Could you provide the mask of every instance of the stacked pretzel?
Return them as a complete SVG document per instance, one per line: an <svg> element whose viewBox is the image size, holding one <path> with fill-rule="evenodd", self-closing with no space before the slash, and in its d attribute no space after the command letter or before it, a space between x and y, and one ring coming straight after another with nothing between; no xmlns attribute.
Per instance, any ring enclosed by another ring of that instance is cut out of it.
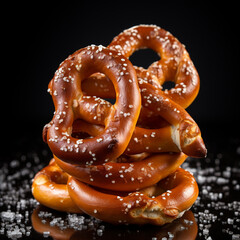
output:
<svg viewBox="0 0 240 240"><path fill-rule="evenodd" d="M143 224L148 223L160 225L170 222L179 217L192 206L198 195L198 187L194 177L180 166L188 156L197 157L205 157L206 149L198 126L185 109L195 98L199 90L199 76L184 46L168 32L156 26L150 25L140 25L124 31L115 38L108 47L91 45L75 52L62 62L49 84L49 91L52 96L55 108L55 112L52 121L44 127L43 138L48 144L54 156L49 165L36 174L33 182L32 191L35 198L44 205L57 210L71 212L83 212L102 220L112 223L124 223ZM142 48L151 48L160 55L161 59L150 65L148 69L133 66L128 59L133 52ZM171 90L163 90L162 85L167 81L172 81L176 84ZM112 103L105 99L115 99Z"/></svg>

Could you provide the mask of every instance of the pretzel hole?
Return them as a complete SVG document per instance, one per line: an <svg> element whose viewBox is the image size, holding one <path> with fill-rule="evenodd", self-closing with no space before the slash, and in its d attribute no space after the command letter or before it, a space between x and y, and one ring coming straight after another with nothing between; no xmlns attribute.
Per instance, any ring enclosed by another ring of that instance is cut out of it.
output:
<svg viewBox="0 0 240 240"><path fill-rule="evenodd" d="M65 173L60 172L56 171L54 171L50 176L51 181L57 184L62 184L66 185L68 180L68 175Z"/></svg>
<svg viewBox="0 0 240 240"><path fill-rule="evenodd" d="M91 137L91 135L90 135L86 132L81 131L79 132L75 132L73 131L71 136L78 139L86 139Z"/></svg>
<svg viewBox="0 0 240 240"><path fill-rule="evenodd" d="M139 49L139 50L134 52L129 58L133 65L145 68L147 69L153 62L158 61L160 60L160 56L154 51L151 49L146 48L144 49Z"/></svg>
<svg viewBox="0 0 240 240"><path fill-rule="evenodd" d="M85 95L94 96L104 98L109 101L111 99L115 99L116 97L115 90L113 85L111 81L105 74L98 72L89 76L88 78L84 79L83 80L81 84L82 90L83 91ZM110 97L110 98L107 97L111 96Z"/></svg>
<svg viewBox="0 0 240 240"><path fill-rule="evenodd" d="M97 124L96 126L95 124L96 128L90 128L91 124L86 122L86 121L79 119L75 119L72 126L72 132L71 136L77 139L86 139L91 138L97 135Z"/></svg>
<svg viewBox="0 0 240 240"><path fill-rule="evenodd" d="M158 129L166 126L170 124L165 120L165 119L160 116L149 113L150 114L143 117L142 118L141 120L140 117L137 123L137 126L140 127L148 129Z"/></svg>
<svg viewBox="0 0 240 240"><path fill-rule="evenodd" d="M163 83L162 88L163 86L163 92L165 90L169 90L175 87L175 83L172 81L167 81Z"/></svg>
<svg viewBox="0 0 240 240"><path fill-rule="evenodd" d="M72 132L71 136L78 139L83 139L90 138L91 136L90 134L82 130L84 129L81 128L81 124L79 127L79 119L75 119L77 120L74 120L72 128Z"/></svg>
<svg viewBox="0 0 240 240"><path fill-rule="evenodd" d="M103 98L103 100L107 101L113 105L115 104L116 100L117 99L109 98Z"/></svg>

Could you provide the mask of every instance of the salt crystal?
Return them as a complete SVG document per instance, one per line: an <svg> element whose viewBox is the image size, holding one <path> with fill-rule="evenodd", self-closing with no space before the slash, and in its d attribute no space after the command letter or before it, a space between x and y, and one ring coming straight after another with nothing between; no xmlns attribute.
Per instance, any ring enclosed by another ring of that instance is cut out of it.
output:
<svg viewBox="0 0 240 240"><path fill-rule="evenodd" d="M206 228L204 229L203 230L203 235L208 235L209 234L209 230Z"/></svg>
<svg viewBox="0 0 240 240"><path fill-rule="evenodd" d="M233 234L232 236L232 240L239 240L240 238L240 234Z"/></svg>
<svg viewBox="0 0 240 240"><path fill-rule="evenodd" d="M13 212L2 212L1 215L2 220L5 221L12 221L10 222L14 221L15 217L15 213Z"/></svg>
<svg viewBox="0 0 240 240"><path fill-rule="evenodd" d="M240 185L238 184L234 186L234 190L240 190Z"/></svg>
<svg viewBox="0 0 240 240"><path fill-rule="evenodd" d="M43 231L43 237L46 238L50 236L50 232L49 231L45 231L44 233Z"/></svg>
<svg viewBox="0 0 240 240"><path fill-rule="evenodd" d="M223 171L223 177L228 178L232 177L231 176L231 172L229 171Z"/></svg>
<svg viewBox="0 0 240 240"><path fill-rule="evenodd" d="M8 237L14 239L23 237L22 236L22 232L17 228L13 229L15 230L9 230L7 231L7 235Z"/></svg>
<svg viewBox="0 0 240 240"><path fill-rule="evenodd" d="M215 182L219 185L221 185L225 184L229 182L229 181L230 180L220 177L216 179L218 180Z"/></svg>
<svg viewBox="0 0 240 240"><path fill-rule="evenodd" d="M205 189L203 189L202 192L202 194L207 195L208 193L209 192Z"/></svg>
<svg viewBox="0 0 240 240"><path fill-rule="evenodd" d="M97 234L98 236L102 236L103 234L103 230L101 229L97 229Z"/></svg>
<svg viewBox="0 0 240 240"><path fill-rule="evenodd" d="M200 184L202 184L206 182L206 177L204 176L199 175L197 178L197 182Z"/></svg>
<svg viewBox="0 0 240 240"><path fill-rule="evenodd" d="M234 221L233 219L229 218L228 217L227 222L228 224L232 225Z"/></svg>
<svg viewBox="0 0 240 240"><path fill-rule="evenodd" d="M50 222L50 226L52 226L56 225L57 221L57 219L54 219Z"/></svg>
<svg viewBox="0 0 240 240"><path fill-rule="evenodd" d="M12 160L10 163L10 167L13 168L19 167L20 163L18 160Z"/></svg>

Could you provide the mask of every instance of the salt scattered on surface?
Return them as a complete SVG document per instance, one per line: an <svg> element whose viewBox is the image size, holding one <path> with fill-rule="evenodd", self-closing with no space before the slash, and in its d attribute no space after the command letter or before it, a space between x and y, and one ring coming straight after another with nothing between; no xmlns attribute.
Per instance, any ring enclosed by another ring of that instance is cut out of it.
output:
<svg viewBox="0 0 240 240"><path fill-rule="evenodd" d="M0 166L0 218L1 222L0 229L0 235L4 235L10 239L18 239L26 236L30 236L32 229L29 212L31 212L38 204L36 200L32 197L31 192L31 180L37 171L39 171L44 165L37 160L41 157L35 152L31 152L26 155L25 154L19 155L17 160L16 156L13 160L8 161Z"/></svg>
<svg viewBox="0 0 240 240"><path fill-rule="evenodd" d="M1 218L3 222L8 221L13 222L15 218L15 213L13 212L8 211L6 212L2 212L1 214Z"/></svg>
<svg viewBox="0 0 240 240"><path fill-rule="evenodd" d="M240 220L238 216L240 215L240 194L239 192L240 188L237 187L240 177L240 162L239 156L232 151L233 156L223 153L209 153L207 159L203 159L199 162L195 159L189 158L182 166L186 169L193 170L194 175L199 185L199 196L192 209L197 220L199 229L198 233L199 239L215 239L217 234L219 235L218 239L239 239L240 225Z"/></svg>
<svg viewBox="0 0 240 240"><path fill-rule="evenodd" d="M232 156L227 155L223 152L214 153L209 149L208 159L198 159L188 158L181 166L193 173L198 183L200 192L197 200L191 209L198 223L198 239L211 240L217 234L224 239L240 239L240 180L240 161L239 157L240 153L240 148L238 143L238 147L233 146ZM37 172L49 163L51 156L47 149L18 154L8 161L0 165L0 218L1 222L0 229L0 237L4 236L10 239L18 239L25 238L34 239L34 235L39 234L34 231L30 219L33 211L39 204L33 197L31 193L31 182L36 172ZM86 215L72 214L62 214L58 216L55 212L48 209L37 213L42 223L49 224L50 227L57 227L61 230L71 229L80 233L83 231L91 231L93 238L98 239L102 237L111 228L107 224L99 220ZM118 239L123 239L130 234L141 236L143 229L138 227L134 227L119 231L117 235ZM184 224L180 227L180 231L187 231L193 222L185 219ZM172 239L174 233L170 232L162 239ZM158 239L156 235L150 232L149 239L153 240ZM51 230L42 233L43 237L51 236Z"/></svg>

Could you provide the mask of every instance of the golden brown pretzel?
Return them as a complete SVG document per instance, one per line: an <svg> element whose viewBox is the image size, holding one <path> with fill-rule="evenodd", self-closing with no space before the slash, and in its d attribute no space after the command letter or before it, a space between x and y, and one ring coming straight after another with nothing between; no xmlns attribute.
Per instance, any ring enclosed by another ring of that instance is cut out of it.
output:
<svg viewBox="0 0 240 240"><path fill-rule="evenodd" d="M144 81L139 81L140 93L141 91L142 106L156 112L169 123L172 124L163 128L155 129L148 129L136 127L134 131L131 139L126 149L126 153L131 154L136 154L144 152L167 152L171 151L176 152L182 151L189 156L196 157L206 157L206 148L202 139L200 129L196 123L186 111L179 105L164 95L161 90ZM111 104L107 101L101 100L101 102L95 101L95 97L88 96L88 97L83 96L78 102L76 111L80 113L79 117L91 123L96 124L104 125L104 120L108 117ZM87 110L89 114L86 114Z"/></svg>
<svg viewBox="0 0 240 240"><path fill-rule="evenodd" d="M83 211L88 214L104 221L119 224L123 223L144 224L149 223L157 225L161 225L170 222L179 217L188 209L192 206L198 195L198 186L193 176L188 172L180 168L155 185L141 190L137 192L113 192L94 188L71 177L68 179L68 187L70 195L77 206Z"/></svg>
<svg viewBox="0 0 240 240"><path fill-rule="evenodd" d="M114 38L112 42L109 44L108 48L116 50L128 58L137 50L143 48L150 48L157 52L162 59L151 64L148 70L153 76L157 77L159 82L162 85L166 81L174 81L176 86L169 90L166 90L165 93L168 97L185 108L190 105L197 95L199 90L200 82L198 74L184 46L171 34L158 26L152 25L138 25L124 31Z"/></svg>
<svg viewBox="0 0 240 240"><path fill-rule="evenodd" d="M65 161L74 163L85 164L101 163L115 159L123 153L127 145L130 140L139 115L141 103L139 90L135 71L129 60L115 51L99 46L92 45L76 52L65 60L60 66L56 72L50 86L55 108L55 112L52 122L44 129L48 144L53 154ZM116 102L110 109L108 118L105 121L105 129L100 135L90 139L78 139L71 136L73 122L79 115L73 110L78 104L78 100L82 98L83 94L81 88L81 81L96 72L101 72L108 76L111 80L117 93Z"/></svg>
<svg viewBox="0 0 240 240"><path fill-rule="evenodd" d="M82 166L70 164L66 163L55 157L57 164L66 172L75 178L90 185L106 189L118 191L135 191L152 185L158 182L162 179L166 177L173 172L184 162L187 157L184 153L176 153L172 154L166 153L162 154L151 155L146 157L136 156L136 157L141 159L136 162L132 161L131 157L126 160L128 161L123 163L115 162L109 162L103 165L87 166Z"/></svg>
<svg viewBox="0 0 240 240"><path fill-rule="evenodd" d="M198 188L195 180L191 174L179 167L188 155L194 157L205 157L206 151L199 127L184 108L191 104L199 91L199 76L183 45L169 33L155 26L140 25L127 30L114 38L108 48L93 45L79 50L63 61L49 84L49 91L53 98L55 109L53 120L44 128L43 137L48 144L55 158L54 166L62 169L62 175L68 177L67 192L77 207L87 214L111 223L133 223L142 224L149 223L160 225L170 222L179 217L190 207L196 199L198 194ZM145 47L151 48L161 56L160 60L154 63L147 69L139 67L133 67L128 58L134 51ZM35 188L36 182L38 187L44 185L46 181L40 171L33 183L33 192L37 199L53 208L51 204L42 200L39 193L47 189ZM162 91L162 84L166 81L175 81L175 87L170 90ZM101 98L113 98L115 102L111 103Z"/></svg>
<svg viewBox="0 0 240 240"><path fill-rule="evenodd" d="M67 187L67 183L69 175L61 170L57 164L56 164L54 159L52 159L49 164L49 165L44 168L35 175L32 185L32 193L36 200L42 204L50 208L60 211L71 212L76 213L80 213L82 212L74 203L70 197L68 191Z"/></svg>

